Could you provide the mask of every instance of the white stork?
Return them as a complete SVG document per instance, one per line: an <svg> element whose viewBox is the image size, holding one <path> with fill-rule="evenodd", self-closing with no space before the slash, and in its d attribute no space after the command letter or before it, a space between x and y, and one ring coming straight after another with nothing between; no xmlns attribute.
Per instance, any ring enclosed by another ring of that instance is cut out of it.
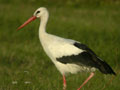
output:
<svg viewBox="0 0 120 90"><path fill-rule="evenodd" d="M54 35L52 35L46 32L46 26L48 19L49 15L48 11L45 7L41 7L36 10L31 18L27 20L24 24L19 27L18 30L22 28L29 23L37 18L40 19L41 19L41 21L39 29L39 38L41 43L43 47L43 48L52 61L63 76L63 89L65 90L66 88L66 81L65 76L67 73L71 73L74 74L78 72L84 71L91 72L90 76L86 79L82 85L76 90L80 90L94 75L95 70L97 69L104 74L112 74L116 75L116 74L112 69L106 62L102 60L90 49L85 45L77 41L69 39L62 38Z"/></svg>

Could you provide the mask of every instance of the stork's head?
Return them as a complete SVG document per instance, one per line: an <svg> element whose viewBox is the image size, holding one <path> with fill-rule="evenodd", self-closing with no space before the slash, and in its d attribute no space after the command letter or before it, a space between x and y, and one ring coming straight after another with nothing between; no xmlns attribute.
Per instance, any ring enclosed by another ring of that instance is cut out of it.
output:
<svg viewBox="0 0 120 90"><path fill-rule="evenodd" d="M48 18L49 15L47 9L45 7L41 7L37 9L34 13L32 17L31 17L23 24L16 30L18 30L22 28L34 20L38 18L44 19L44 20Z"/></svg>
<svg viewBox="0 0 120 90"><path fill-rule="evenodd" d="M40 18L44 16L48 15L48 12L46 8L45 7L41 7L39 8L34 12L33 16L38 17L36 18Z"/></svg>

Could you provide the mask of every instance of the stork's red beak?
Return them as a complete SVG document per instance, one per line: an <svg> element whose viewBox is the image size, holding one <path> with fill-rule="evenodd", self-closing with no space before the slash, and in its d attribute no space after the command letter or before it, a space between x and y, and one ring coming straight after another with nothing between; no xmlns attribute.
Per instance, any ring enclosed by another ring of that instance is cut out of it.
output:
<svg viewBox="0 0 120 90"><path fill-rule="evenodd" d="M19 27L16 29L19 30L28 24L33 21L38 17L35 16L30 17L26 22L23 23L25 24L23 24Z"/></svg>

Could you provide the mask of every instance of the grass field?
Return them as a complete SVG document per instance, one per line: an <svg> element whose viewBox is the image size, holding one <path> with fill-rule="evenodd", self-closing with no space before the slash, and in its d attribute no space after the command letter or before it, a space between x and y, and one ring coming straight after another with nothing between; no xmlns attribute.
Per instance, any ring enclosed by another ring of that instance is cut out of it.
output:
<svg viewBox="0 0 120 90"><path fill-rule="evenodd" d="M0 90L62 90L62 77L51 61L47 56L43 50L39 41L38 35L39 19L30 24L21 31L16 31L16 28L21 25L24 21L28 19L39 6L40 5L18 4L13 4L0 4ZM96 75L80 90L120 90L120 73L119 75L120 69L120 27L120 10L119 5L109 5L101 7L81 7L77 8L71 7L63 7L47 6L50 13L49 21L47 27L47 32L63 37L68 38L74 39L88 45L99 56L103 59L110 64L117 74L117 76L105 75L102 74L98 71L96 71ZM66 79L67 79L67 86L68 84L67 90L76 90L88 76L90 73L79 73L75 75L68 75Z"/></svg>

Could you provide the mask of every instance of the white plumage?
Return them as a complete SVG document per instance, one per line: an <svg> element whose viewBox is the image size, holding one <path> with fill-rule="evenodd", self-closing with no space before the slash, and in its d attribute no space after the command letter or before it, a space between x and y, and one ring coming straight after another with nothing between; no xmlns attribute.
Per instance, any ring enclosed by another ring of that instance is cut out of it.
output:
<svg viewBox="0 0 120 90"><path fill-rule="evenodd" d="M71 73L77 73L79 71L89 71L89 68L81 66L74 64L63 64L57 61L56 58L63 57L63 56L78 55L80 53L86 51L81 49L80 49L76 47L73 45L76 41L68 39L61 38L57 36L48 34L47 33L43 33L42 32L42 36L40 32L40 40L44 49L47 54L51 59L57 68L62 74ZM96 70L92 68L93 72L94 71ZM44 34L46 35L43 36L43 34Z"/></svg>

